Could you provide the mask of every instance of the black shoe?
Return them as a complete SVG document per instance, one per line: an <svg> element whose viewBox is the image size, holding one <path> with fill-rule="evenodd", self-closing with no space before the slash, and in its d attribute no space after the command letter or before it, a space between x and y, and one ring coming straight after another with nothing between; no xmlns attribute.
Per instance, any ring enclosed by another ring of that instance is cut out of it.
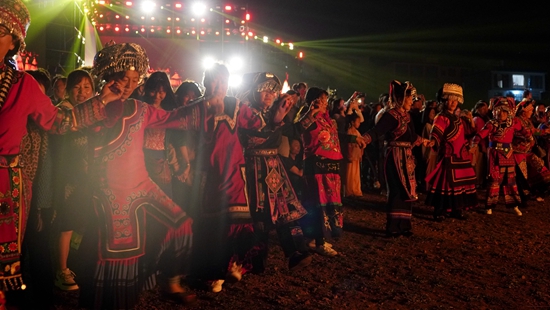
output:
<svg viewBox="0 0 550 310"><path fill-rule="evenodd" d="M438 216L434 216L434 221L437 222L442 222L447 218L443 215L436 215Z"/></svg>
<svg viewBox="0 0 550 310"><path fill-rule="evenodd" d="M308 253L302 253L297 251L293 254L290 256L288 266L289 270L294 271L298 270L307 266L311 263L312 259L312 256Z"/></svg>

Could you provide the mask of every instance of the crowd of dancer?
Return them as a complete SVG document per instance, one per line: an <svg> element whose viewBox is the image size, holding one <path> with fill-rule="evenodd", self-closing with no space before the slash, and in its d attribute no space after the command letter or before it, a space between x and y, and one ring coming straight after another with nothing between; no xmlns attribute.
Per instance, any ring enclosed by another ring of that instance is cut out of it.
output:
<svg viewBox="0 0 550 310"><path fill-rule="evenodd" d="M425 204L434 207L434 220L443 221L448 217L467 219L466 211L478 206L476 189L487 188L485 214L492 214L502 191L506 206L519 216L532 196L541 202L550 181L548 166L550 141L547 111L541 111L526 91L521 103L505 96L477 102L473 112L459 108L464 101L462 86L449 83L442 85L435 101L424 99L410 82L390 81L389 92L380 96L379 102L367 104L363 93L356 92L347 100L333 96L323 89L298 82L284 94L280 79L269 71L245 74L241 88L229 91L229 70L221 63L205 71L201 84L187 80L173 91L167 73L155 72L146 77L150 65L145 50L135 43L110 43L96 54L92 68L81 68L51 81L47 71L18 72L12 57L24 48L30 17L21 0L0 0L0 234L0 308L21 292L37 297L22 302L51 306L53 285L63 290L78 290L80 307L103 309L132 309L141 291L159 286L165 299L182 304L194 302L197 296L186 284L191 279L198 280L213 292L221 292L225 281L240 281L245 273L262 273L267 266L269 233L275 230L290 270L295 271L310 265L313 254L336 257L344 222L343 198L362 196L365 190L387 194L387 237L412 236L412 204L421 192L426 194Z"/></svg>

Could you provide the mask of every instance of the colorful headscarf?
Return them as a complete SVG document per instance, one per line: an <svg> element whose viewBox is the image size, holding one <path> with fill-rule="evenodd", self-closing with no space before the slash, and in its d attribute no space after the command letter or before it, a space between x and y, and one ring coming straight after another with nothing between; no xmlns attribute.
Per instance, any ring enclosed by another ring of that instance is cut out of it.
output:
<svg viewBox="0 0 550 310"><path fill-rule="evenodd" d="M25 39L30 22L30 15L26 7L21 0L0 0L0 24L6 27L11 33L17 37L20 42L20 47L19 51L23 51L26 45L25 43Z"/></svg>

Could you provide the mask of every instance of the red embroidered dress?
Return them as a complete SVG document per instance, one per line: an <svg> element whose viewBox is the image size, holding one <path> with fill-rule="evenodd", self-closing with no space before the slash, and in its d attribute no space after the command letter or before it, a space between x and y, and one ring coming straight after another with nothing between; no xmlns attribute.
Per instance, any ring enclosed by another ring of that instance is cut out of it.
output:
<svg viewBox="0 0 550 310"><path fill-rule="evenodd" d="M513 155L512 143L514 132L522 130L522 126L517 118L508 117L506 121L500 123L497 119L492 119L487 122L481 131L474 137L473 142L478 143L485 137L489 137L488 154L489 182L487 193L486 208L489 209L496 207L498 200L501 186L504 194L506 208L512 208L520 204L521 202L516 182L515 165L515 159Z"/></svg>
<svg viewBox="0 0 550 310"><path fill-rule="evenodd" d="M198 186L193 201L196 215L194 227L195 242L193 248L194 263L193 272L197 273L202 279L225 279L226 273L233 263L241 265L243 274L252 269L252 259L254 255L254 244L253 227L246 190L245 162L243 152L243 148L239 140L237 129L238 117L242 107L234 97L224 97L224 112L208 117L204 130L200 132L196 150L197 175L194 186Z"/></svg>
<svg viewBox="0 0 550 310"><path fill-rule="evenodd" d="M306 115L300 122L303 129L302 136L304 148L304 174L306 181L306 188L304 192L304 204L308 212L310 221L315 221L314 218L324 218L324 227L326 231L330 231L332 237L339 237L343 231L343 211L341 199L341 181L339 173L340 166L340 161L343 157L341 151L336 121L330 118L327 111L326 113L318 113L312 118ZM318 238L322 233L315 228L311 228L317 224L311 223L304 227L306 236L314 238Z"/></svg>
<svg viewBox="0 0 550 310"><path fill-rule="evenodd" d="M31 119L40 128L54 134L61 134L73 130L77 130L91 125L105 117L104 105L96 98L88 100L71 111L53 106L50 99L41 92L37 82L27 74L4 66L0 68L2 85L0 87L0 290L18 289L22 285L20 265L21 246L23 239L31 198L31 181L24 171L26 163L21 160L20 154L25 146L21 145L23 139L27 133L27 119Z"/></svg>
<svg viewBox="0 0 550 310"><path fill-rule="evenodd" d="M192 219L164 193L150 178L145 168L144 145L144 133L147 128L198 129L200 124L202 106L185 107L168 112L136 100L130 99L123 102L115 102L106 107L107 118L94 136L94 166L90 173L98 185L96 210L99 222L99 245L94 245L99 251L94 268L94 291L94 308L127 308L133 306L140 291L154 284L154 280L146 282L146 277L155 273L154 266L162 252L169 249L175 253L184 253L189 250L192 233ZM139 268L145 264L151 268L144 272ZM149 239L158 234L163 234L153 241ZM152 219L151 223L145 221L146 217ZM151 229L151 225L157 225L158 229ZM171 262L178 265L182 262ZM162 268L168 266L158 265ZM139 261L143 257L145 261ZM149 242L158 243L154 245Z"/></svg>
<svg viewBox="0 0 550 310"><path fill-rule="evenodd" d="M412 147L421 144L422 138L416 134L412 126L410 115L406 112L397 108L392 108L383 114L373 129L367 132L364 137L368 143L373 143L382 139L386 141L386 150L385 173L388 191L387 216L387 221L386 230L388 234L394 234L407 232L412 229L411 221L412 213L412 202L418 199L416 192L415 167L414 158L412 152Z"/></svg>
<svg viewBox="0 0 550 310"><path fill-rule="evenodd" d="M471 164L469 151L467 147L468 143L465 137L465 129L462 119L448 112L441 112L435 118L431 132L431 136L436 142L434 147L438 152L438 162L435 168L426 178L429 190L426 200L426 205L434 206L434 216L440 216L450 212L458 212L477 206L477 198L475 186L476 178L475 172Z"/></svg>

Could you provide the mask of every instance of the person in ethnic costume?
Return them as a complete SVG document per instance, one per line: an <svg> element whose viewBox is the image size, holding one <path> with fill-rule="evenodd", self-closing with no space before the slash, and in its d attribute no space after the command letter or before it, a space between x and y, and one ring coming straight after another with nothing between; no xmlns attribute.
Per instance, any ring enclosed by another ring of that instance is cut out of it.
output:
<svg viewBox="0 0 550 310"><path fill-rule="evenodd" d="M373 129L363 135L367 143L375 143L383 138L386 142L385 178L387 183L388 192L386 233L388 237L408 236L412 235L411 218L412 214L412 201L417 201L416 184L414 169L415 165L411 147L422 145L422 143L427 144L428 140L423 139L415 133L408 111L411 107L413 98L416 94L416 90L410 82L401 83L395 80L390 83L390 98L393 107L383 114Z"/></svg>
<svg viewBox="0 0 550 310"><path fill-rule="evenodd" d="M426 204L434 207L434 219L441 222L447 215L459 219L467 219L463 211L478 205L475 186L476 176L469 157L469 147L465 135L465 128L462 118L455 115L455 111L458 105L464 103L462 87L456 84L445 83L438 93L438 100L441 106L441 112L435 117L431 131L430 138L438 155L438 162L435 168L426 178L428 189Z"/></svg>
<svg viewBox="0 0 550 310"><path fill-rule="evenodd" d="M163 192L149 177L146 168L143 148L145 130L149 128L198 129L201 124L201 117L204 113L204 105L196 105L167 112L140 101L129 99L149 67L147 55L141 46L133 43L110 44L95 55L92 73L101 81L105 81L104 90L113 84L118 86L122 93L120 100L108 106L107 117L90 137L94 147L94 161L90 171L95 191L96 231L88 230L83 239L80 248L83 263L79 272L80 300L81 306L102 309L114 309L130 308L134 306L141 291L153 287L158 273L163 279L164 297L179 303L185 303L195 300L197 296L180 286L180 274L183 266L188 265L187 258L192 239L192 219Z"/></svg>
<svg viewBox="0 0 550 310"><path fill-rule="evenodd" d="M306 181L303 203L308 213L301 222L306 237L314 239L314 249L316 253L329 257L339 255L329 243L325 242L325 235L330 234L332 238L339 238L343 231L343 208L341 200L341 181L339 173L342 156L336 121L330 118L327 110L328 102L328 92L316 87L312 87L307 91L306 98L307 107L303 107L299 113L297 125L301 132L304 146L304 174ZM363 139L355 136L346 136L351 143L359 141L364 145Z"/></svg>
<svg viewBox="0 0 550 310"><path fill-rule="evenodd" d="M550 169L550 135L543 135L538 137L538 141L537 142L538 144L541 148L541 158L542 156L546 167L546 168ZM546 118L546 122L542 123L538 126L538 129L544 130L550 128L550 107L545 108Z"/></svg>
<svg viewBox="0 0 550 310"><path fill-rule="evenodd" d="M24 48L26 32L30 22L29 14L24 4L19 0L0 0L0 159L0 291L13 291L27 288L22 279L21 264L21 249L27 223L31 198L32 175L37 171L38 155L35 142L31 145L32 139L24 139L27 134L27 124L30 120L39 128L52 134L61 134L87 127L105 118L105 104L117 99L121 96L110 93L104 93L83 103L71 111L53 106L49 98L41 92L37 82L29 75L16 69L12 57ZM25 163L21 154L33 150ZM22 141L30 142L23 145Z"/></svg>
<svg viewBox="0 0 550 310"><path fill-rule="evenodd" d="M548 129L539 129L535 128L531 120L532 115L535 107L535 101L531 99L525 99L518 104L516 118L522 126L522 131L515 131L512 142L512 146L516 163L516 172L518 189L522 202L522 208L526 208L530 192L537 197L537 201L543 202L542 194L549 189L550 181L550 171L546 168L542 159L533 153L533 148L536 142L535 136L540 136L547 133Z"/></svg>
<svg viewBox="0 0 550 310"><path fill-rule="evenodd" d="M515 131L522 131L522 126L518 119L513 117L514 111L514 106L506 97L497 97L492 101L492 105L494 118L488 121L483 128L472 140L472 147L477 147L477 144L485 137L489 138L488 158L489 178L485 208L487 214L492 214L492 209L497 206L500 190L502 189L505 200L505 204L507 208L513 208L514 212L519 216L523 215L518 206L521 202L516 182L515 165L515 160L513 156L512 142Z"/></svg>
<svg viewBox="0 0 550 310"><path fill-rule="evenodd" d="M275 226L285 256L289 259L289 269L293 270L308 265L311 261L301 228L297 221L307 213L298 199L289 179L288 174L278 153L278 148L281 143L285 117L292 105L292 101L289 95L284 95L274 103L281 89L281 82L273 73L262 72L256 74L248 88L241 96L243 104L239 114L237 125L240 139L245 151L245 158L249 200L251 204L251 213L255 223L255 233L259 238L262 248L258 263L263 265L258 268L263 270L267 261L269 232Z"/></svg>
<svg viewBox="0 0 550 310"><path fill-rule="evenodd" d="M196 222L194 225L193 274L201 279L211 281L211 290L216 293L221 291L224 281L239 281L244 274L252 269L253 260L258 254L259 248L255 246L254 226L250 212L246 188L245 163L243 149L238 136L238 115L245 106L234 97L227 96L229 73L228 68L221 64L215 64L214 67L205 71L203 81L205 88L205 96L197 100L207 101L210 106L204 129L199 132L196 153L196 176L194 182L196 196L192 200Z"/></svg>

